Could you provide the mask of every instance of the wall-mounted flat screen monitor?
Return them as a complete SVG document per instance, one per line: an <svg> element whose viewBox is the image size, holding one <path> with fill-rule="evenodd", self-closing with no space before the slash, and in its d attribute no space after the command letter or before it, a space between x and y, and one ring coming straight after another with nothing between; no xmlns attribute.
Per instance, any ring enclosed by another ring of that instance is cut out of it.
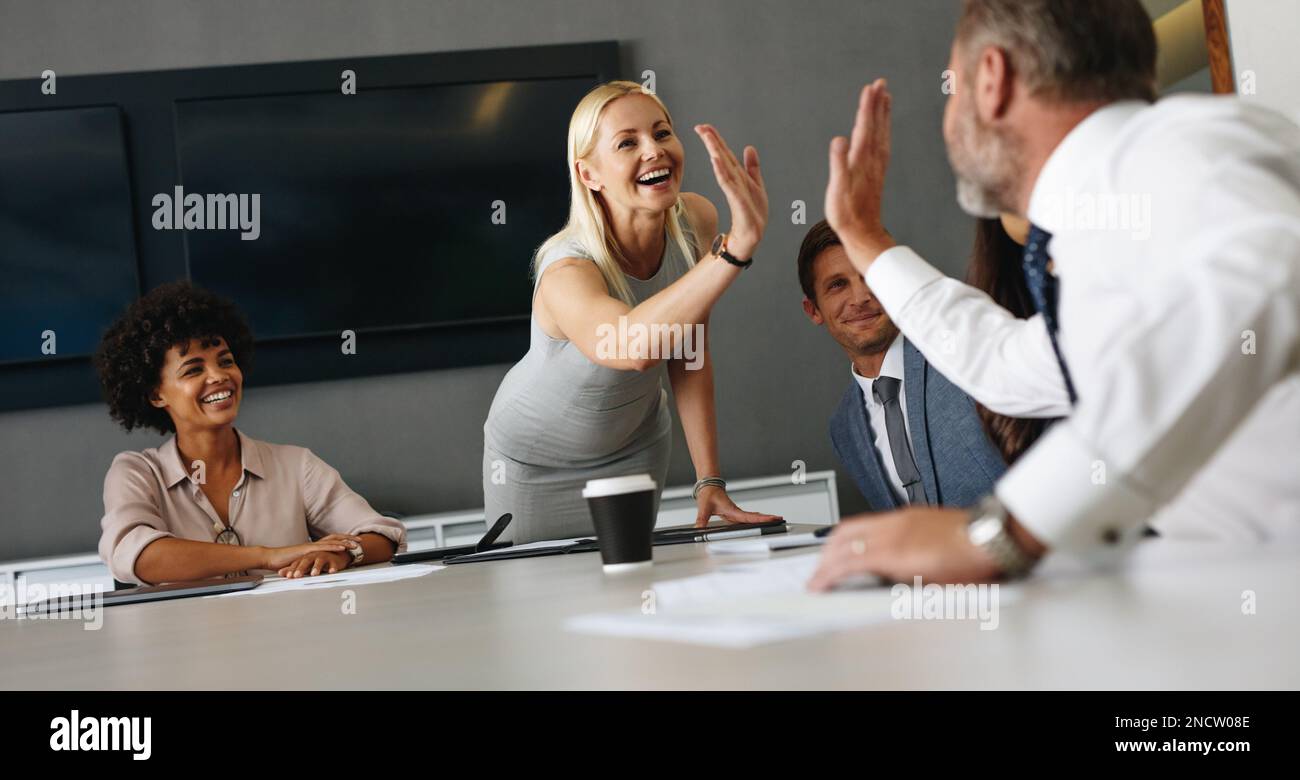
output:
<svg viewBox="0 0 1300 780"><path fill-rule="evenodd" d="M103 331L139 293L130 181L121 115L117 107L77 108L0 112L0 266L0 364L92 354Z"/></svg>
<svg viewBox="0 0 1300 780"><path fill-rule="evenodd" d="M567 129L572 110L594 85L619 77L619 50L614 40L580 43L122 73L60 75L56 86L42 78L0 81L0 411L96 401L101 394L90 356L107 326L141 295L168 281L189 279L230 299L248 316L258 345L251 385L306 382L515 362L528 348L533 253L568 218Z"/></svg>
<svg viewBox="0 0 1300 780"><path fill-rule="evenodd" d="M352 96L334 92L181 101L176 104L177 151L182 192L227 213L226 226L184 232L191 279L239 302L261 339L526 317L532 303L529 264L533 248L563 225L568 212L568 181L564 167L567 126L573 108L592 85L591 78L561 78L363 90Z"/></svg>

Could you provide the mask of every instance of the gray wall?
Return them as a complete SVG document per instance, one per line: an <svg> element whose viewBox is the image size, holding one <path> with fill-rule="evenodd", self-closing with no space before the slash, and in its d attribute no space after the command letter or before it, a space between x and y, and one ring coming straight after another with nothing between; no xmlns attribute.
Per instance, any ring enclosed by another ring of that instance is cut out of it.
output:
<svg viewBox="0 0 1300 780"><path fill-rule="evenodd" d="M728 478L788 472L795 458L816 469L834 467L825 422L849 379L847 361L830 338L806 321L801 311L793 257L806 226L791 225L791 201L805 200L810 224L821 217L828 139L849 130L859 87L877 75L889 78L895 97L894 162L888 179L886 217L891 230L952 274L962 272L973 225L957 208L941 136L941 79L958 4L952 0L845 0L834 2L667 0L645 3L604 0L513 2L348 2L227 0L223 2L27 2L0 0L0 79L33 78L46 68L68 75L614 39L622 42L625 77L655 69L658 89L683 130L702 120L716 124L735 149L752 142L761 152L772 202L772 222L756 263L728 292L713 315L721 460ZM378 508L414 513L480 507L481 425L507 365L257 389L248 394L240 426L259 438L311 446ZM126 435L111 424L102 405L0 414L0 560L93 550L97 541L102 475L115 452L156 445L156 435ZM707 194L727 214L697 137L683 132L688 157L687 188ZM669 482L689 483L694 477L679 427ZM840 497L846 512L863 508L863 501L844 479Z"/></svg>

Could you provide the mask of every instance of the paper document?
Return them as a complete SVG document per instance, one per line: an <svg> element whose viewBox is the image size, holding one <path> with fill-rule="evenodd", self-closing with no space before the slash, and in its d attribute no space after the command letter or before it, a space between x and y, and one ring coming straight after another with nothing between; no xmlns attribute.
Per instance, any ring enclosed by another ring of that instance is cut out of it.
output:
<svg viewBox="0 0 1300 780"><path fill-rule="evenodd" d="M772 551L793 548L819 546L825 543L827 537L819 537L810 532L805 534L778 534L759 538L710 542L706 548L711 555L769 555Z"/></svg>
<svg viewBox="0 0 1300 780"><path fill-rule="evenodd" d="M566 622L566 628L575 632L684 642L730 648L742 648L890 620L890 606L893 599L888 589L879 587L822 594L809 593L805 587L816 568L820 555L813 553L725 566L716 572L652 584L653 609L580 615Z"/></svg>
<svg viewBox="0 0 1300 780"><path fill-rule="evenodd" d="M591 537L574 538L555 540L547 540L521 544L513 544L509 547L501 550L494 550L491 552L500 552L503 550L516 551L538 549L546 549L566 547L579 542L592 542L596 540Z"/></svg>
<svg viewBox="0 0 1300 780"><path fill-rule="evenodd" d="M819 557L816 553L727 565L716 571L690 577L653 583L650 589L654 591L656 607L670 609L705 604L725 598L755 595L801 593L815 570Z"/></svg>
<svg viewBox="0 0 1300 780"><path fill-rule="evenodd" d="M266 578L255 589L211 595L203 598L222 598L272 594L288 591L296 591L360 585L394 581L422 576L446 568L440 565L418 564L409 564L400 566L376 566L347 570L337 573L290 579L274 576Z"/></svg>
<svg viewBox="0 0 1300 780"><path fill-rule="evenodd" d="M566 628L576 632L618 637L663 640L735 649L743 649L773 642L802 638L890 620L891 597L888 590L874 589L869 591L822 594L801 593L737 599L719 603L709 608L698 607L647 614L639 612L602 613L577 616L567 621Z"/></svg>
<svg viewBox="0 0 1300 780"><path fill-rule="evenodd" d="M518 551L564 549L579 543L590 543L595 541L592 537L555 540L548 540L516 545L495 549L455 556L456 561L492 560L498 558L510 558L510 554Z"/></svg>

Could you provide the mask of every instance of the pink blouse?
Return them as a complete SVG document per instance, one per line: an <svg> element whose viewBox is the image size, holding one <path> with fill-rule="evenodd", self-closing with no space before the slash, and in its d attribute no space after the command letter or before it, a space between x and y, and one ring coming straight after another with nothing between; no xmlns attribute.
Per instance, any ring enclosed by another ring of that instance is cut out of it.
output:
<svg viewBox="0 0 1300 780"><path fill-rule="evenodd" d="M401 522L382 516L345 484L338 472L306 448L262 442L238 432L243 472L229 499L228 517L244 546L278 547L303 544L332 533L357 534L372 532L388 537L400 551L406 548L406 531ZM118 581L143 583L134 570L136 560L147 545L164 536L212 543L217 538L219 517L196 481L197 471L185 468L173 437L157 448L118 453L105 476L103 527L98 552Z"/></svg>

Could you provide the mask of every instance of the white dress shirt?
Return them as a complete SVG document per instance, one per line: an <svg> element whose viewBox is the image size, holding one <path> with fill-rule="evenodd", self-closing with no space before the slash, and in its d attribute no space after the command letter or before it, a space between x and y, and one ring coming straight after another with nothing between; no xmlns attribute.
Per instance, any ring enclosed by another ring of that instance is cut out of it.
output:
<svg viewBox="0 0 1300 780"><path fill-rule="evenodd" d="M875 437L874 445L882 460L895 498L904 507L908 502L906 490L897 472L888 436L884 406L877 401L873 392L875 379L882 376L898 379L900 383L899 400L910 448L910 425L907 420L907 409L903 338L900 333L887 350L877 378L863 378L851 365L851 374L862 390L865 408Z"/></svg>
<svg viewBox="0 0 1300 780"><path fill-rule="evenodd" d="M1060 142L1041 172L1031 195L1028 218L1053 236L1049 249L1060 281L1059 340L1081 400L1071 411L1041 316L1017 321L982 293L948 279L905 247L890 249L874 262L865 280L910 341L956 385L994 411L1021 416L1068 415L1008 472L995 491L1028 530L1054 548L1089 555L1120 547L1106 542L1131 540L1144 522L1166 506L1154 523L1162 530L1195 528L1215 537L1266 538L1300 529L1300 129L1279 115L1226 97L1178 96L1155 104L1117 103L1093 113Z"/></svg>

